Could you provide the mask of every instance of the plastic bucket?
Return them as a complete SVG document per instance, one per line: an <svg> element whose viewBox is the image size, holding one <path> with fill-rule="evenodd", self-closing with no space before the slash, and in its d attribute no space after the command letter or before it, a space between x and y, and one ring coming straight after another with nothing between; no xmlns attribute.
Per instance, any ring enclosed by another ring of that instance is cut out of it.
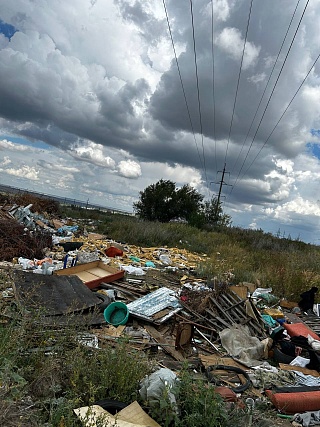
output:
<svg viewBox="0 0 320 427"><path fill-rule="evenodd" d="M116 326L123 325L127 323L129 315L129 311L126 305L127 304L121 303L123 302L115 301L117 302L112 302L104 311L104 317L107 323L112 324L110 325Z"/></svg>

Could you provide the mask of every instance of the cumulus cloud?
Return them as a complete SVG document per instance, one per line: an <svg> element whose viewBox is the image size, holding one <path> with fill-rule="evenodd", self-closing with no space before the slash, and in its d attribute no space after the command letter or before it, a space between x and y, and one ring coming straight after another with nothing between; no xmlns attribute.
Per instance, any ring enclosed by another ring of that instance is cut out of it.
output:
<svg viewBox="0 0 320 427"><path fill-rule="evenodd" d="M86 161L94 164L100 166L105 167L111 169L115 169L115 161L110 157L104 155L103 150L103 146L100 144L96 144L92 142L88 142L88 143L72 147L73 148L69 150L69 154L78 159Z"/></svg>
<svg viewBox="0 0 320 427"><path fill-rule="evenodd" d="M11 163L11 161L9 157L7 156L5 156L3 160L0 164L2 166L6 166Z"/></svg>
<svg viewBox="0 0 320 427"><path fill-rule="evenodd" d="M10 141L3 139L5 140L0 140L0 150L17 151L23 152L32 151L31 147L21 144L16 144Z"/></svg>
<svg viewBox="0 0 320 427"><path fill-rule="evenodd" d="M39 172L36 168L25 165L22 166L22 167L18 169L10 168L5 168L7 169L0 168L0 171L10 175L22 178L26 178L33 181L37 181L39 178Z"/></svg>
<svg viewBox="0 0 320 427"><path fill-rule="evenodd" d="M141 169L140 164L132 160L123 160L119 162L118 166L119 174L124 177L132 179L136 178L140 176L141 176Z"/></svg>
<svg viewBox="0 0 320 427"><path fill-rule="evenodd" d="M241 58L244 44L244 40L241 35L240 31L236 28L224 28L221 32L217 37L216 42L217 46L233 58L233 59L238 60ZM260 46L256 47L253 43L247 41L245 49L244 57L243 62L243 69L247 69L255 64L258 58L260 50Z"/></svg>

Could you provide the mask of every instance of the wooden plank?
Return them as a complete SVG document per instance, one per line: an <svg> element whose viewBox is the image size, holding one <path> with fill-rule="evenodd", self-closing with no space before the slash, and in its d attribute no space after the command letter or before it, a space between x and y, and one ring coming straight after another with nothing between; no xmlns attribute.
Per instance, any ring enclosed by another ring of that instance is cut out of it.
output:
<svg viewBox="0 0 320 427"><path fill-rule="evenodd" d="M180 352L176 351L174 347L174 342L172 346L168 346L168 342L162 334L158 332L155 328L149 325L144 325L144 327L147 331L154 339L160 346L163 345L163 350L168 353L175 359L178 361L184 361L185 359Z"/></svg>
<svg viewBox="0 0 320 427"><path fill-rule="evenodd" d="M97 279L97 276L87 271L80 271L82 272L74 273L73 275L78 277L83 282L89 282L93 280Z"/></svg>
<svg viewBox="0 0 320 427"><path fill-rule="evenodd" d="M209 367L207 366L216 365L221 365L238 367L239 368L247 371L248 367L236 361L230 357L222 357L218 355L211 355L209 356L200 354L200 359L205 368Z"/></svg>
<svg viewBox="0 0 320 427"><path fill-rule="evenodd" d="M230 300L229 300L227 295L222 293L221 298L223 298L227 301L228 301L229 304L232 304L226 309L228 310L237 309L241 309L241 303L242 305L245 301L246 300L242 300L235 303L230 302Z"/></svg>
<svg viewBox="0 0 320 427"><path fill-rule="evenodd" d="M234 318L235 321L236 319L236 323L241 323L244 319L242 315L241 317L238 313L238 310L233 309L235 310L232 311L232 315Z"/></svg>
<svg viewBox="0 0 320 427"><path fill-rule="evenodd" d="M95 267L97 268L92 268L88 270L87 271L92 274L96 276L97 277L105 277L110 275L114 273L110 271L108 271L99 267Z"/></svg>
<svg viewBox="0 0 320 427"><path fill-rule="evenodd" d="M211 295L210 297L210 301L220 310L221 314L225 317L233 324L235 323L234 319L230 316L226 309L221 306Z"/></svg>
<svg viewBox="0 0 320 427"><path fill-rule="evenodd" d="M59 275L68 275L75 274L82 271L97 267L99 265L99 261L95 261L91 262L82 264L78 264L78 265L60 270L58 270L54 271L54 274Z"/></svg>
<svg viewBox="0 0 320 427"><path fill-rule="evenodd" d="M209 309L206 309L206 312L215 319L219 321L221 324L228 328L231 326L225 321L225 320L218 316Z"/></svg>

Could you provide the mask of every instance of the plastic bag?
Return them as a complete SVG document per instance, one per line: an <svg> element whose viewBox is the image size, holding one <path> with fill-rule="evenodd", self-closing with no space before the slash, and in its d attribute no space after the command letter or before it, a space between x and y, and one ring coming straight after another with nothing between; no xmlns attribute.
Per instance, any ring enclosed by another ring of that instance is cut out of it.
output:
<svg viewBox="0 0 320 427"><path fill-rule="evenodd" d="M176 398L173 389L174 385L176 384L177 378L176 374L168 368L160 368L159 370L154 372L143 380L142 379L141 386L139 392L142 398L150 403L161 400L165 389L167 389L169 399L172 405L176 407Z"/></svg>
<svg viewBox="0 0 320 427"><path fill-rule="evenodd" d="M171 265L171 260L169 255L163 254L159 256L160 261L165 265Z"/></svg>

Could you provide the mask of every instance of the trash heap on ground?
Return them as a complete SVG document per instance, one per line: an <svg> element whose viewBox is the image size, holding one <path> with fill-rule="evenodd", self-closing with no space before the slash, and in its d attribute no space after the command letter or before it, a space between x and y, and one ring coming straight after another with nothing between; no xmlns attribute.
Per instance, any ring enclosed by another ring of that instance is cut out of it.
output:
<svg viewBox="0 0 320 427"><path fill-rule="evenodd" d="M315 425L320 418L320 320L318 306L313 304L316 287L307 292L300 303L282 300L274 296L271 288L264 288L252 283L236 283L236 279L227 271L224 281L198 277L195 272L198 264L206 260L206 254L193 254L184 249L161 247L144 248L122 243L82 229L79 235L77 225L31 213L30 206L0 209L2 252L5 239L15 240L8 228L18 230L28 236L40 229L52 240L43 249L43 258L27 258L21 245L21 255L1 263L1 268L12 270L12 282L2 286L0 297L2 310L1 322L11 322L10 302L15 301L23 317L34 310L42 310L41 323L49 328L63 328L71 315L78 324L90 326L90 332L85 339L86 344L98 349L125 337L133 348L153 355L158 361L159 370L141 388L140 392L146 399L152 395L147 385L177 380L175 372L185 363L191 364L198 373L202 373L226 401L241 404L252 410L263 402L274 407L280 415L288 418L297 425ZM134 404L134 411L140 414L146 425L158 425L139 408ZM74 412L83 420L88 408L79 408ZM98 405L91 414L92 422L102 411ZM129 420L126 411L123 416L124 426Z"/></svg>

